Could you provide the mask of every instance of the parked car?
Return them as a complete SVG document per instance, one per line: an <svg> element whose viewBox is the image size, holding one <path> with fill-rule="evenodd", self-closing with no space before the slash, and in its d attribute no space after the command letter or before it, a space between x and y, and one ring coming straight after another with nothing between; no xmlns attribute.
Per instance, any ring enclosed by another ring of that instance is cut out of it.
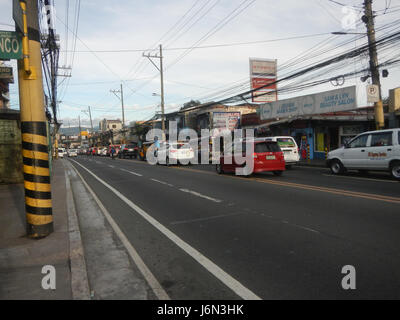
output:
<svg viewBox="0 0 400 320"><path fill-rule="evenodd" d="M77 157L78 154L76 149L69 149L67 153L68 157Z"/></svg>
<svg viewBox="0 0 400 320"><path fill-rule="evenodd" d="M253 158L254 164L253 172L248 174L263 172L267 172L269 171L274 173L274 175L280 176L286 170L284 155L279 145L276 141L266 140L268 141L257 141L253 140L254 148ZM238 150L236 146L233 146L233 151L229 154L223 153L220 158L220 163L216 165L216 170L218 174L221 174L231 172L235 173L237 168L244 167L244 164L240 164L235 161L235 154L238 154L235 150ZM242 142L242 156L244 156L246 151L246 142Z"/></svg>
<svg viewBox="0 0 400 320"><path fill-rule="evenodd" d="M58 156L59 158L63 158L65 153L65 149L63 148L58 148Z"/></svg>
<svg viewBox="0 0 400 320"><path fill-rule="evenodd" d="M99 151L98 155L103 156L107 156L107 152L108 148L104 147L102 148L100 148Z"/></svg>
<svg viewBox="0 0 400 320"><path fill-rule="evenodd" d="M298 147L298 146L295 140L290 136L274 136L276 137L257 138L256 141L273 141L277 142L284 155L284 157L287 169L291 168L291 166L296 164L299 162L300 158Z"/></svg>
<svg viewBox="0 0 400 320"><path fill-rule="evenodd" d="M186 142L171 142L173 143L166 142L160 143L160 147L157 151L157 157L163 162L164 160L167 167L171 163L184 164L189 164L195 157L194 151L190 144Z"/></svg>
<svg viewBox="0 0 400 320"><path fill-rule="evenodd" d="M395 129L366 132L358 135L340 148L332 151L328 153L327 164L333 174L340 174L344 173L349 169L355 169L364 173L369 170L388 171L395 179L400 180L400 128Z"/></svg>
<svg viewBox="0 0 400 320"><path fill-rule="evenodd" d="M127 157L132 158L130 159L134 158L136 159L138 155L138 147L137 143L132 143L128 144L123 144L122 143L121 148L118 154L118 157L121 158L125 159Z"/></svg>

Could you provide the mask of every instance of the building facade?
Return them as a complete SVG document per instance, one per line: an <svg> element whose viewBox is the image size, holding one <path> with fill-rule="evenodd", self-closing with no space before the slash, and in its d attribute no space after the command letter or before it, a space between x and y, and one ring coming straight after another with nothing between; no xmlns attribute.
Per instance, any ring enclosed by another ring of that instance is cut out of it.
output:
<svg viewBox="0 0 400 320"><path fill-rule="evenodd" d="M99 122L99 128L100 132L105 132L111 130L115 132L116 131L118 131L122 129L122 121L118 119L116 120L110 120L104 119Z"/></svg>

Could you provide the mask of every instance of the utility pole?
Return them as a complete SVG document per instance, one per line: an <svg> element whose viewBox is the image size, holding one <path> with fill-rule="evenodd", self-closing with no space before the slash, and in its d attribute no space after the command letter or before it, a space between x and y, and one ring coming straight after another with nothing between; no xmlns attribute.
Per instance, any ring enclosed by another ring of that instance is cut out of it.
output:
<svg viewBox="0 0 400 320"><path fill-rule="evenodd" d="M364 15L361 20L366 24L368 39L369 49L370 63L369 61L371 74L373 84L378 86L379 90L379 101L375 103L375 115L376 129L379 130L384 128L385 124L384 118L382 96L380 78L376 45L375 31L374 22L374 16L372 8L372 0L364 0Z"/></svg>
<svg viewBox="0 0 400 320"><path fill-rule="evenodd" d="M159 55L153 55L147 54L147 55L143 53L143 57L147 57L160 73L161 87L161 109L162 125L162 130L164 135L165 133L165 121L164 102L164 88L163 69L163 61L162 50L162 46L160 43L159 48ZM160 59L160 62L159 67L155 64L151 58L156 58Z"/></svg>
<svg viewBox="0 0 400 320"><path fill-rule="evenodd" d="M124 107L123 89L123 86L121 82L120 86L120 90L110 90L110 92L115 93L113 94L117 96L117 98L121 100L122 112L122 123L123 141L124 139L123 143L125 143L125 124ZM120 95L119 97L117 94L118 92Z"/></svg>
<svg viewBox="0 0 400 320"><path fill-rule="evenodd" d="M81 146L82 144L82 140L81 131L82 133L81 128L80 115L78 116L79 126L79 142Z"/></svg>
<svg viewBox="0 0 400 320"><path fill-rule="evenodd" d="M25 194L25 207L27 226L27 233L28 237L37 239L45 237L53 232L52 202L51 197L51 188L49 166L49 158L47 134L47 121L44 108L44 95L42 73L40 36L38 16L38 1L19 1L23 12L23 30L20 30L17 25L15 29L23 34L23 59L18 60L18 73L21 121L22 145L23 166Z"/></svg>
<svg viewBox="0 0 400 320"><path fill-rule="evenodd" d="M91 126L91 136L92 136L94 135L93 122L92 123L91 109L89 105L88 108L89 114ZM92 140L93 142L93 139Z"/></svg>
<svg viewBox="0 0 400 320"><path fill-rule="evenodd" d="M123 122L122 127L124 130L125 124L124 108L124 102L123 87L122 82L120 85L121 90L120 88L121 94L121 100L122 112L122 116Z"/></svg>

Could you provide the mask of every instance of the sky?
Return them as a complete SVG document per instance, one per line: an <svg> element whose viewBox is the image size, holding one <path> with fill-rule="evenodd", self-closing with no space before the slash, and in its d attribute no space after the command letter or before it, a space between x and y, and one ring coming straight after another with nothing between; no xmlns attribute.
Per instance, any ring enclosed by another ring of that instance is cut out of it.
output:
<svg viewBox="0 0 400 320"><path fill-rule="evenodd" d="M55 0L55 28L60 37L60 56L59 65L68 69L60 69L58 73L72 75L58 78L59 117L67 127L76 125L80 116L82 125L89 125L88 106L90 106L95 127L101 119L122 119L121 102L111 90L119 90L123 84L126 124L132 121L147 120L160 110L160 73L142 53L156 55L160 43L163 47L165 99L166 112L178 110L184 103L192 99L204 102L216 99L215 91L225 90L235 84L242 83L241 87L225 94L249 90L249 57L278 60L278 77L296 70L302 66L302 60L289 67L284 63L313 48L325 48L326 58L364 43L366 37L362 35L330 35L335 31L366 33L365 25L359 22L354 26L348 23L352 16L347 9L354 8L357 15L363 0L280 0L123 0L117 1L95 0ZM377 29L400 18L400 0L374 0L373 7L377 14L376 21ZM13 30L12 0L0 0L0 30ZM398 66L389 69L389 78L381 79L384 97L389 89L399 86L400 72ZM298 92L280 95L279 99L336 89L331 83ZM18 109L18 80L10 86L11 107ZM346 80L344 86L355 85L364 93L365 84L358 79ZM364 56L348 68L368 66L368 57ZM312 64L325 56L321 55L307 62ZM194 45L209 47L186 50ZM345 46L335 47L345 41L349 43ZM16 62L11 60L10 65L16 67ZM153 59L157 65L160 59Z"/></svg>

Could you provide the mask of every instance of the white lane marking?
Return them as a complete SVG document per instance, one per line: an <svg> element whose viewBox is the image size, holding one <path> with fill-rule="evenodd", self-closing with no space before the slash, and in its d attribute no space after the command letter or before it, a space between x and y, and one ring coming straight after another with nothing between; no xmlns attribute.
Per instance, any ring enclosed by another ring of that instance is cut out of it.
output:
<svg viewBox="0 0 400 320"><path fill-rule="evenodd" d="M170 298L161 285L141 258L140 256L122 231L94 192L84 179L77 169L73 167L85 186L89 191L96 202L102 211L104 215L112 227L114 231L118 236L124 245L128 252L128 253L144 277L154 293L159 300L170 300Z"/></svg>
<svg viewBox="0 0 400 320"><path fill-rule="evenodd" d="M320 232L316 230L306 227L302 226L297 224L291 223L285 220L282 220L281 223L290 225L291 226L301 229L315 233L320 234Z"/></svg>
<svg viewBox="0 0 400 320"><path fill-rule="evenodd" d="M242 284L227 273L205 256L180 238L163 225L156 220L113 187L108 184L85 167L76 161L72 160L74 162L85 170L97 180L113 192L123 201L169 239L194 259L201 265L218 279L239 296L243 299L250 300L261 300L261 298L244 286Z"/></svg>
<svg viewBox="0 0 400 320"><path fill-rule="evenodd" d="M376 181L383 182L393 183L397 183L397 181L389 180L379 179L369 178L357 177L349 176L345 176L329 174L323 174L323 176L333 177L340 178L344 178L360 180Z"/></svg>
<svg viewBox="0 0 400 320"><path fill-rule="evenodd" d="M155 179L151 179L152 181L165 185L172 187L173 187L173 185L166 182Z"/></svg>
<svg viewBox="0 0 400 320"><path fill-rule="evenodd" d="M222 201L223 200L216 199L202 194L194 191L182 188L181 187L180 191L191 194L195 196L196 196L212 201L217 203L221 203Z"/></svg>
<svg viewBox="0 0 400 320"><path fill-rule="evenodd" d="M113 168L114 168L116 167L112 165L108 165L108 167Z"/></svg>
<svg viewBox="0 0 400 320"><path fill-rule="evenodd" d="M216 219L240 215L244 213L234 213L232 214L220 215L208 217L202 218L192 219L188 220L184 220L172 222L169 224L172 225L186 224L188 223L199 222Z"/></svg>
<svg viewBox="0 0 400 320"><path fill-rule="evenodd" d="M120 168L122 169L119 169L125 172L127 172L134 175L142 177L144 175L139 174L135 172L134 172L124 169Z"/></svg>
<svg viewBox="0 0 400 320"><path fill-rule="evenodd" d="M98 164L102 164L102 162L98 161L94 161Z"/></svg>

